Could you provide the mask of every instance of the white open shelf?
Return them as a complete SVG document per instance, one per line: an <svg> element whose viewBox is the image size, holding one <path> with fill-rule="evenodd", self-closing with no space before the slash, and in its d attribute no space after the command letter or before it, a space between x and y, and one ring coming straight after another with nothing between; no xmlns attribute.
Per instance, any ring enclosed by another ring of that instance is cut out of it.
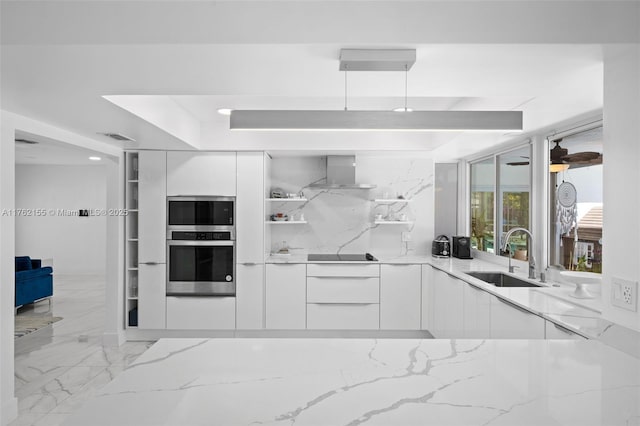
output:
<svg viewBox="0 0 640 426"><path fill-rule="evenodd" d="M266 221L267 224L281 225L292 224L305 224L308 222L306 221Z"/></svg>
<svg viewBox="0 0 640 426"><path fill-rule="evenodd" d="M374 202L382 204L405 203L408 203L412 201L411 199L374 199Z"/></svg>
<svg viewBox="0 0 640 426"><path fill-rule="evenodd" d="M410 221L401 221L383 220L377 220L373 223L382 225L403 224L411 224L414 222Z"/></svg>
<svg viewBox="0 0 640 426"><path fill-rule="evenodd" d="M272 202L301 202L308 201L308 199L306 198L268 198L265 200Z"/></svg>

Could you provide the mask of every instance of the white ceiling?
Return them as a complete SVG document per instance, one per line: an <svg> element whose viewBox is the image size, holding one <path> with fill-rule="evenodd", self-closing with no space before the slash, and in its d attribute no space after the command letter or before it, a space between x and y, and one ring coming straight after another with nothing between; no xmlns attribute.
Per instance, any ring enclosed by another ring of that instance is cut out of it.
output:
<svg viewBox="0 0 640 426"><path fill-rule="evenodd" d="M455 2L360 2L262 2L213 2L222 16L233 8L234 25L229 36L212 27L200 34L193 28L207 2L183 2L181 16L172 7L180 2L114 2L113 9L145 11L159 19L136 20L126 14L111 23L112 34L95 17L104 10L104 2L2 2L2 108L123 148L211 149L264 149L274 151L321 151L426 150L441 158L459 158L518 137L512 134L412 133L375 132L347 133L229 132L228 117L215 113L218 108L255 109L342 109L344 105L344 74L338 71L338 51L344 47L401 47L417 49L417 62L408 74L408 105L415 109L524 110L525 133L602 109L603 63L600 41L610 36L598 29L583 34L594 34L593 43L553 43L533 34L529 24L520 22L522 34L496 28L494 15L486 18L492 26L484 32L452 37L467 40L459 43L416 42L432 29L407 28L387 16L396 31L380 30L389 42L381 43L378 36L366 38L378 10L395 3L399 14L409 7L452 7ZM404 105L404 72L353 72L348 75L348 108L386 110ZM344 15L336 22L319 15L307 34L292 33L287 39L278 32L279 22L273 11L301 14L307 8L318 8L320 3L327 13L336 8L344 14L365 12L372 22L353 22L353 34L342 28ZM465 26L478 27L469 4L483 6L482 0L466 4L453 29L440 29L450 34L465 33ZM139 142L123 144L96 134L109 131L127 134ZM581 24L566 23L579 26L571 35L551 29L560 42L582 34ZM256 9L271 17L259 29L252 25ZM621 17L624 11L615 11L621 16L603 17L602 27L616 28L606 20ZM512 7L527 7L528 3L516 1ZM160 20L164 23L164 32L157 31ZM492 42L500 37L513 43ZM573 21L580 17L573 6ZM246 22L238 11L246 11ZM184 23L193 18L191 27ZM306 38L312 42L296 43Z"/></svg>
<svg viewBox="0 0 640 426"><path fill-rule="evenodd" d="M72 165L95 166L103 166L111 157L102 153L72 145L62 142L41 136L18 131L16 134L15 153L15 160L16 164L30 165ZM100 161L89 160L89 156L100 157ZM32 144L17 141L20 139L38 143Z"/></svg>

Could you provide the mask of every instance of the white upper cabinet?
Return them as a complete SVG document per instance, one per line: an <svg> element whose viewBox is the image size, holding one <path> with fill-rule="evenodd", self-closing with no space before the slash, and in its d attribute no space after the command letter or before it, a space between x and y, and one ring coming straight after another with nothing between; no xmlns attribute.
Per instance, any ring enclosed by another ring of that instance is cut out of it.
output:
<svg viewBox="0 0 640 426"><path fill-rule="evenodd" d="M236 196L236 152L193 152L171 151L167 153L167 196L184 195Z"/></svg>
<svg viewBox="0 0 640 426"><path fill-rule="evenodd" d="M236 247L237 263L262 263L264 259L264 223L265 219L264 206L264 154L260 152L238 152L237 157L237 185L236 208Z"/></svg>
<svg viewBox="0 0 640 426"><path fill-rule="evenodd" d="M138 155L139 169L138 233L139 243L138 259L139 263L165 263L166 259L166 177L166 152L158 151L140 151Z"/></svg>
<svg viewBox="0 0 640 426"><path fill-rule="evenodd" d="M380 274L380 328L384 330L419 330L421 322L421 265L396 265L382 264Z"/></svg>

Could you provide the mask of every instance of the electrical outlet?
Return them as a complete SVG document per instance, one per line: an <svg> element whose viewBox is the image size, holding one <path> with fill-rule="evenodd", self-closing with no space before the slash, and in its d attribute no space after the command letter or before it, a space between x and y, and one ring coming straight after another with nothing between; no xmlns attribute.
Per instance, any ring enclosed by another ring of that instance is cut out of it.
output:
<svg viewBox="0 0 640 426"><path fill-rule="evenodd" d="M631 281L616 277L612 277L612 286L611 299L612 305L632 311L637 311L637 305L638 281Z"/></svg>
<svg viewBox="0 0 640 426"><path fill-rule="evenodd" d="M412 241L412 237L410 233L411 232L402 232L401 235L402 242L408 242Z"/></svg>

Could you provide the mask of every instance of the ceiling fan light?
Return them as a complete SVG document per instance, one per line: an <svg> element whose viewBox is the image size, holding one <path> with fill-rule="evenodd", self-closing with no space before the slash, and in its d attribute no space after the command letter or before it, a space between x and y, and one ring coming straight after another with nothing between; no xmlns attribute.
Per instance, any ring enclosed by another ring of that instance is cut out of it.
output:
<svg viewBox="0 0 640 426"><path fill-rule="evenodd" d="M549 167L549 171L552 173L556 173L560 172L565 171L570 168L570 164L558 163L551 163Z"/></svg>

